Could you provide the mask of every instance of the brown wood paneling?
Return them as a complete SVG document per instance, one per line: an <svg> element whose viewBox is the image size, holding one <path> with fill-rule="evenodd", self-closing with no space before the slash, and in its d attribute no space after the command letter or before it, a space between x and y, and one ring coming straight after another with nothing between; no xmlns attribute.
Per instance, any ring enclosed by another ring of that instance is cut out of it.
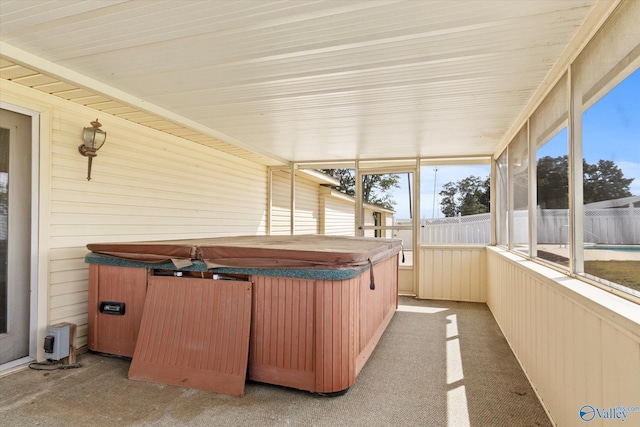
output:
<svg viewBox="0 0 640 427"><path fill-rule="evenodd" d="M358 301L359 301L357 318L359 323L358 330L359 340L356 361L356 375L359 373L370 356L396 311L398 294L398 256L396 255L374 266L375 291L369 288L370 280L368 272L360 276Z"/></svg>
<svg viewBox="0 0 640 427"><path fill-rule="evenodd" d="M252 321L250 348L249 376L252 380L312 391L314 387L314 300L314 280L259 276L254 276Z"/></svg>
<svg viewBox="0 0 640 427"><path fill-rule="evenodd" d="M358 286L359 277L347 280L339 281L317 281L316 286L316 364L316 378L315 391L327 393L336 392L348 389L356 379L355 358L357 353L355 333L357 325L355 308L353 304Z"/></svg>
<svg viewBox="0 0 640 427"><path fill-rule="evenodd" d="M243 396L247 369L251 308L251 282L153 276L149 280L149 285L139 337L129 372L130 379L154 382L201 389L236 396Z"/></svg>
<svg viewBox="0 0 640 427"><path fill-rule="evenodd" d="M346 390L353 384L358 373L372 352L395 312L397 305L397 255L374 266L375 290L370 290L370 275L368 270L353 279L332 281L291 279L279 277L254 276L253 305L249 373L251 379L315 392L330 393Z"/></svg>
<svg viewBox="0 0 640 427"><path fill-rule="evenodd" d="M143 313L143 309L146 292L147 276L147 270L138 268L118 267L102 265L90 265L88 336L88 348L94 351L125 356L129 357L133 356ZM100 313L99 306L102 301L125 302L125 315L118 315Z"/></svg>

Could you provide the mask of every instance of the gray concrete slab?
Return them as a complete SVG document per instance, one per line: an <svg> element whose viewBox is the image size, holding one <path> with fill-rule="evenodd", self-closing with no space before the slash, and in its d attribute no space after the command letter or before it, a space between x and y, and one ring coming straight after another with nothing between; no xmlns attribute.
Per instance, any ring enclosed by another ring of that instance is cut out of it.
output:
<svg viewBox="0 0 640 427"><path fill-rule="evenodd" d="M301 391L263 384L247 383L245 397L238 398L192 389L127 380L128 360L87 353L78 357L80 369L48 371L25 370L0 378L0 426L264 426L510 426L551 426L550 422L485 304L421 301L402 296L399 309L370 359L349 391L340 397L324 397Z"/></svg>

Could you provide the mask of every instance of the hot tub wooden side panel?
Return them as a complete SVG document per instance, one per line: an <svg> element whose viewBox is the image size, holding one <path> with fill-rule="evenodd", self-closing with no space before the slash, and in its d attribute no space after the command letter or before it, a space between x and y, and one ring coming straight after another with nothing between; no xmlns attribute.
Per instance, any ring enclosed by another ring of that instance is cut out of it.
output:
<svg viewBox="0 0 640 427"><path fill-rule="evenodd" d="M253 303L249 371L249 376L253 380L322 393L338 392L349 388L368 359L391 319L397 307L397 255L374 266L375 290L370 289L370 272L366 271L357 277L346 280L306 280L275 277L253 276Z"/></svg>
<svg viewBox="0 0 640 427"><path fill-rule="evenodd" d="M334 392L349 388L355 380L355 358L357 354L356 311L354 304L357 300L360 278L334 281L289 279L278 277L252 276L254 286L249 371L249 375L252 380L316 392Z"/></svg>
<svg viewBox="0 0 640 427"><path fill-rule="evenodd" d="M339 281L316 281L316 298L315 351L316 357L315 388L311 391L326 393L338 392L347 389L355 382L356 372L355 360L357 355L357 330L358 326L357 309L358 290L361 286L362 275L352 279Z"/></svg>
<svg viewBox="0 0 640 427"><path fill-rule="evenodd" d="M130 357L133 356L143 313L143 308L146 294L148 273L146 269L91 264L89 268L90 276L88 298L89 309L88 326L88 348L93 351ZM124 315L101 313L99 308L100 302L111 301L125 303L125 310Z"/></svg>
<svg viewBox="0 0 640 427"><path fill-rule="evenodd" d="M249 375L252 380L313 391L315 381L314 326L315 280L260 276L253 276L253 300L251 326Z"/></svg>
<svg viewBox="0 0 640 427"><path fill-rule="evenodd" d="M250 330L252 286L250 281L215 280L205 279L154 276L150 278L149 285L140 332L128 375L130 379L194 388L237 396L243 396L246 378Z"/></svg>
<svg viewBox="0 0 640 427"><path fill-rule="evenodd" d="M375 291L369 289L370 282L368 273L359 277L363 281L359 287L359 300L357 316L359 320L358 333L358 343L356 365L356 375L359 373L372 353L381 337L396 311L398 302L398 256L396 255L374 266Z"/></svg>

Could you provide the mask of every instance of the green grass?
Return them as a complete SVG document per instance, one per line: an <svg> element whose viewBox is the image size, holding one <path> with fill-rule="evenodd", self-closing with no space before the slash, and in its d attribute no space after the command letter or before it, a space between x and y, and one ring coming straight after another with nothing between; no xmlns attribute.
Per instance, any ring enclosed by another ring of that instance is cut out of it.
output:
<svg viewBox="0 0 640 427"><path fill-rule="evenodd" d="M640 261L625 261L612 260L608 261L585 261L585 272L590 275L598 277L627 287L635 290L640 291ZM538 251L538 257L567 267L569 263L567 258L546 252L542 251Z"/></svg>
<svg viewBox="0 0 640 427"><path fill-rule="evenodd" d="M588 274L605 279L636 290L640 291L640 261L585 261L585 272Z"/></svg>

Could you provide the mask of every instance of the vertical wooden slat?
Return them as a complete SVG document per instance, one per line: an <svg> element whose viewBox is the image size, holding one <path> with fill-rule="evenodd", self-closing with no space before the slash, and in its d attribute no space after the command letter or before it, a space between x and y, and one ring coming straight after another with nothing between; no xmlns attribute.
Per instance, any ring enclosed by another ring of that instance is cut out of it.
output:
<svg viewBox="0 0 640 427"><path fill-rule="evenodd" d="M344 384L348 384L346 388L350 386L349 382L350 374L353 371L355 376L355 372L352 365L350 364L350 360L354 359L356 354L355 349L352 345L351 331L353 327L352 319L355 314L353 312L353 306L350 299L349 286L341 286L339 290L341 295L340 298L341 303L339 316L343 319L340 337L341 358L340 356L341 376L339 382L338 387Z"/></svg>
<svg viewBox="0 0 640 427"><path fill-rule="evenodd" d="M277 322L276 326L277 330L277 338L273 350L274 358L278 366L284 366L285 341L290 341L285 339L285 324L290 323L290 318L287 323L284 319L287 317L286 294L286 284L288 279L284 279L282 280L278 280L276 287L278 295L274 302L277 315Z"/></svg>
<svg viewBox="0 0 640 427"><path fill-rule="evenodd" d="M90 265L89 270L89 278L88 301L89 308L88 311L88 342L87 344L89 349L97 351L97 347L99 347L98 336L98 313L99 315L98 307L99 303L98 299L99 281L99 265Z"/></svg>
<svg viewBox="0 0 640 427"><path fill-rule="evenodd" d="M304 360L305 360L304 366L306 372L312 372L315 366L316 352L317 354L316 343L314 337L314 324L317 307L315 298L317 285L314 282L313 285L306 287L305 291L306 299L304 306L304 308L306 323L305 321L306 328L304 336L305 338L303 346L300 347L304 349L305 356Z"/></svg>
<svg viewBox="0 0 640 427"><path fill-rule="evenodd" d="M282 303L287 312L282 314L282 323L283 343L282 341L283 349L283 356L282 363L284 367L291 368L291 358L293 339L291 332L293 328L292 325L294 318L292 307L292 302L291 298L292 292L292 280L288 279L283 282L284 290L284 298L282 298ZM285 321L285 317L289 318L291 321Z"/></svg>
<svg viewBox="0 0 640 427"><path fill-rule="evenodd" d="M304 329L304 325L300 324L302 320L300 314L300 287L294 285L293 281L291 281L291 317L292 319L290 333L291 338L290 353L290 363L289 367L293 369L301 369L302 366L300 358L300 350L299 346L301 325Z"/></svg>
<svg viewBox="0 0 640 427"><path fill-rule="evenodd" d="M337 327L332 316L332 308L334 303L331 288L326 281L316 281L316 287L318 294L317 302L322 304L321 308L318 312L316 319L316 342L321 344L317 346L316 355L316 390L322 390L327 386L331 384L332 364L333 360L331 356L334 354L332 329Z"/></svg>
<svg viewBox="0 0 640 427"><path fill-rule="evenodd" d="M348 352L349 348L343 348L342 335L348 327L347 320L343 317L342 306L344 302L342 299L342 290L345 281L333 281L330 287L334 301L331 312L332 324L331 338L332 344L332 355L331 359L332 363L331 375L329 375L331 389L338 389L340 390L348 388L348 385L342 386L343 371L345 368L342 362L343 353Z"/></svg>
<svg viewBox="0 0 640 427"><path fill-rule="evenodd" d="M232 355L233 349L231 346L231 342L234 336L233 330L234 324L232 320L233 313L229 311L233 309L233 304L229 304L229 302L233 301L233 289L227 286L221 287L219 289L221 293L220 301L223 302L220 310L221 314L223 327L221 329L217 329L219 341L219 345L215 346L216 352L220 354L218 368L222 372L227 372L227 366L229 358L224 356L228 354ZM231 331L228 334L224 331Z"/></svg>
<svg viewBox="0 0 640 427"><path fill-rule="evenodd" d="M264 300L261 302L264 306L265 313L264 320L265 329L264 338L264 347L262 351L264 355L264 361L267 365L272 363L271 352L272 347L274 346L273 341L277 335L271 333L271 328L273 328L272 319L272 302L276 292L273 289L271 278L268 278L265 283L265 293ZM277 334L277 327L276 332Z"/></svg>

